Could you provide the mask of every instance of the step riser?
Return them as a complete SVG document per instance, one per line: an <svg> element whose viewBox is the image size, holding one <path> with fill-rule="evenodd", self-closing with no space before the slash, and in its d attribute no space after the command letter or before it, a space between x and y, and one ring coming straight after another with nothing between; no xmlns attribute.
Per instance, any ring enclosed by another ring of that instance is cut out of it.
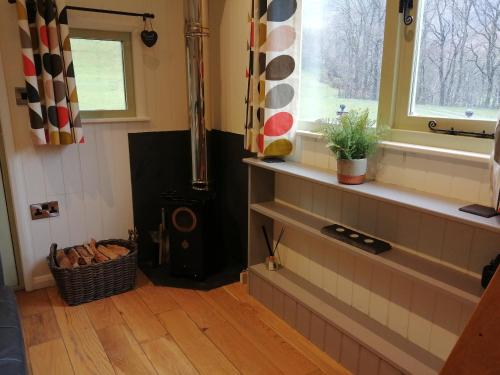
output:
<svg viewBox="0 0 500 375"><path fill-rule="evenodd" d="M411 373L398 368L389 359L376 354L375 349L364 345L349 335L340 327L335 326L332 322L327 321L320 315L283 291L275 287L268 281L260 277L255 272L249 271L249 294L262 303L315 345L354 374L386 375L409 374ZM429 374L437 374L437 372L429 372Z"/></svg>

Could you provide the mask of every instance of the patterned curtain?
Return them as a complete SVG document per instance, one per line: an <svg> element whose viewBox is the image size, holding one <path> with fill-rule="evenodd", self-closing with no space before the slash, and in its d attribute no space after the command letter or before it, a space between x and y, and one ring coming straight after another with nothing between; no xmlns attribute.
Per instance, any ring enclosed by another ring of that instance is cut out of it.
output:
<svg viewBox="0 0 500 375"><path fill-rule="evenodd" d="M35 145L54 145L78 143L84 143L72 58L67 15L64 0L17 0L18 23L22 50L22 58L28 96L28 104L32 138Z"/></svg>
<svg viewBox="0 0 500 375"><path fill-rule="evenodd" d="M293 150L295 127L297 120L299 85L301 0L252 0L252 9L249 17L250 27L250 40L248 44L249 56L247 103L247 109L245 130L245 148L266 157L277 157L289 155Z"/></svg>

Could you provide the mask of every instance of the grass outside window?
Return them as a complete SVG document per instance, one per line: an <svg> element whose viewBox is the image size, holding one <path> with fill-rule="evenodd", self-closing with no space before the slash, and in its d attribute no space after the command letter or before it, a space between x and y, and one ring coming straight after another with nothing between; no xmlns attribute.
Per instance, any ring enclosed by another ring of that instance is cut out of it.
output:
<svg viewBox="0 0 500 375"><path fill-rule="evenodd" d="M83 119L116 118L136 117L131 38L131 34L126 32L119 32L77 29L71 29L71 35L72 51L81 113Z"/></svg>

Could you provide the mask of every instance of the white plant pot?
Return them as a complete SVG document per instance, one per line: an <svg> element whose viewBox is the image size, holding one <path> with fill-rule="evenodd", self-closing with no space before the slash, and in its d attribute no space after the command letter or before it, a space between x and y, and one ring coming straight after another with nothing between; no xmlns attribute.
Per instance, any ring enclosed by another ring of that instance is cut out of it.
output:
<svg viewBox="0 0 500 375"><path fill-rule="evenodd" d="M347 160L341 159L337 161L337 173L338 181L343 184L356 185L364 183L367 170L367 158L361 159Z"/></svg>

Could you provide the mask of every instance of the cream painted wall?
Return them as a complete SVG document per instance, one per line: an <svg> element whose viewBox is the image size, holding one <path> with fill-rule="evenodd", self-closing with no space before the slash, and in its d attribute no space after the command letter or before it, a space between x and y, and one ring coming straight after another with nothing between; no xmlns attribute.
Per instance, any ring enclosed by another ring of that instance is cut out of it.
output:
<svg viewBox="0 0 500 375"><path fill-rule="evenodd" d="M249 32L247 19L250 8L250 0L209 0L210 6L210 23L211 35L210 42L212 95L214 104L213 113L213 123L215 129L240 134L244 134L245 118L245 98L247 87L247 81L245 77L245 71L248 65L248 54L246 47Z"/></svg>
<svg viewBox="0 0 500 375"><path fill-rule="evenodd" d="M135 132L187 129L187 104L186 95L183 26L183 0L158 1L154 0L109 0L105 2L96 0L72 0L68 4L92 7L114 8L126 11L155 13L154 27L159 34L159 41L154 48L149 49L141 45L138 36L143 27L142 19L107 15L86 14L72 11L70 15L70 24L79 27L133 31L134 63L139 112L140 116L149 117L149 121L93 124L83 125L87 144L62 147L33 147L30 138L27 108L15 104L14 87L24 86L18 36L15 6L4 1L0 2L0 120L10 170L17 229L19 234L25 285L28 290L50 285L52 280L45 261L51 243L55 242L62 246L79 243L92 237L101 238L126 237L128 229L133 226L131 188L128 145L128 133ZM29 215L29 204L48 200L58 200L61 206L61 217L31 222Z"/></svg>

